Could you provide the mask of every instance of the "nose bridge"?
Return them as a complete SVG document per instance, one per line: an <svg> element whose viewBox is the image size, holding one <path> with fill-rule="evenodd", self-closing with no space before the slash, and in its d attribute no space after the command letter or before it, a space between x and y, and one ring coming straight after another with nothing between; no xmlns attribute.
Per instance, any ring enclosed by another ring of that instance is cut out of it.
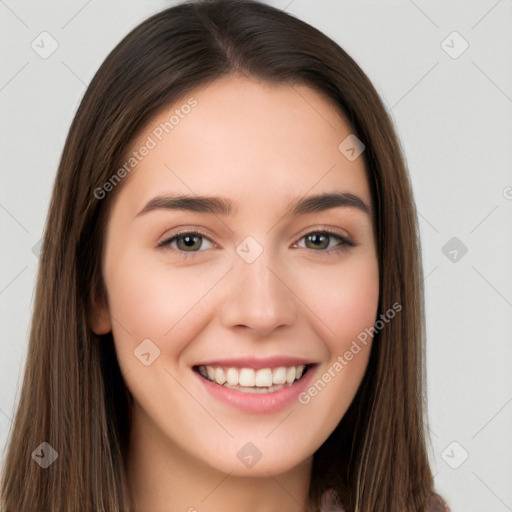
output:
<svg viewBox="0 0 512 512"><path fill-rule="evenodd" d="M276 253L270 248L265 248L253 239L248 238L237 246L234 262L234 267L222 309L222 321L226 327L241 326L246 326L262 334L268 334L278 327L293 324L296 318L296 304L293 294L286 284L286 279Z"/></svg>

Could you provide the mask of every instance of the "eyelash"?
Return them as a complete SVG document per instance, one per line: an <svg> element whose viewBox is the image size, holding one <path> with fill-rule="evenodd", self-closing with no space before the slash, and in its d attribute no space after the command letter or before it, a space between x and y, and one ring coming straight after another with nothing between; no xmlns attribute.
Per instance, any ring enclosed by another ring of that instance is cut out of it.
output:
<svg viewBox="0 0 512 512"><path fill-rule="evenodd" d="M336 238L342 242L334 248L321 250L310 249L311 251L327 253L328 256L335 256L345 249L347 247L353 247L357 245L347 238L340 235L328 229L319 229L307 233L299 239L299 241L308 236L314 234L321 234ZM171 243L180 237L187 235L198 235L208 240L213 243L205 234L198 231L184 231L178 233L167 239L159 243L156 247L163 248L167 248L171 247ZM197 253L204 252L200 250L196 251L183 251L173 248L173 250L177 251L185 258L195 257Z"/></svg>

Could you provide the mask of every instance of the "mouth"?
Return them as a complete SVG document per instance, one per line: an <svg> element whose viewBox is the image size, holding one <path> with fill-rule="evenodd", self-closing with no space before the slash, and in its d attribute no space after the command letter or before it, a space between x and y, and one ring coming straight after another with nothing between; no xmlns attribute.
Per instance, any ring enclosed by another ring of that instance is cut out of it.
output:
<svg viewBox="0 0 512 512"><path fill-rule="evenodd" d="M260 394L273 393L293 386L304 378L307 373L315 366L315 363L284 366L269 367L259 368L212 365L197 365L192 368L197 373L204 379L218 386L243 393L255 393Z"/></svg>

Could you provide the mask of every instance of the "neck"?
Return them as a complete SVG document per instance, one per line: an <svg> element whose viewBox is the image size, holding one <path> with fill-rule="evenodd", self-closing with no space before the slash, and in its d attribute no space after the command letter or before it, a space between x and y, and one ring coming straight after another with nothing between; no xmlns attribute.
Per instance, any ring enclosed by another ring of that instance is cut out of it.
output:
<svg viewBox="0 0 512 512"><path fill-rule="evenodd" d="M312 457L295 467L283 473L257 477L238 476L232 472L228 473L222 472L182 450L154 426L150 431L146 423L142 429L140 415L135 414L133 418L126 472L132 506L130 512L222 512L280 512L284 509L288 512L306 512L308 508L308 496L312 463Z"/></svg>

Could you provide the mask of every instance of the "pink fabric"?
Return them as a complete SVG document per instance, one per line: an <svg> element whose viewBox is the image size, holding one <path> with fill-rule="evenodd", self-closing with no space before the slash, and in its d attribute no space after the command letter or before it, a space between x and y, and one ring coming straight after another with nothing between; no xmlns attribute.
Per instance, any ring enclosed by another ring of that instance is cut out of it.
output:
<svg viewBox="0 0 512 512"><path fill-rule="evenodd" d="M321 502L321 508L319 512L346 512L345 507L341 503L334 489L328 488L323 494ZM433 492L428 495L424 512L450 512L450 509L440 495Z"/></svg>
<svg viewBox="0 0 512 512"><path fill-rule="evenodd" d="M427 498L427 504L425 512L450 512L450 509L441 496L436 493L431 492Z"/></svg>

